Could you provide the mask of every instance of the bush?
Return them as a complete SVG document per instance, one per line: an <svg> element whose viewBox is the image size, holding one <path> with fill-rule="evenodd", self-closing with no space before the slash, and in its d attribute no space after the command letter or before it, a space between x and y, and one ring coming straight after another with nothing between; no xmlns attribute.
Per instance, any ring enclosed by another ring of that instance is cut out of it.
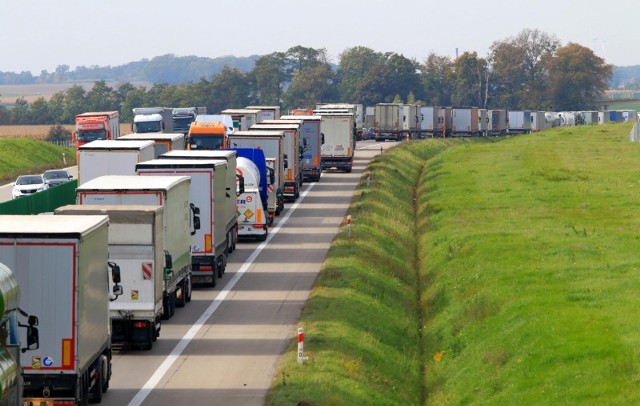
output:
<svg viewBox="0 0 640 406"><path fill-rule="evenodd" d="M47 141L70 140L72 135L71 132L66 129L61 125L57 125L53 126L49 129L47 136Z"/></svg>

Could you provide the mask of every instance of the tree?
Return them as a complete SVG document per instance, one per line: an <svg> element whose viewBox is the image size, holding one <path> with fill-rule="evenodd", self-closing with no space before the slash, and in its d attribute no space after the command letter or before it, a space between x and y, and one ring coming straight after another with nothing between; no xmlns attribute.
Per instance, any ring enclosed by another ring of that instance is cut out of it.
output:
<svg viewBox="0 0 640 406"><path fill-rule="evenodd" d="M337 75L337 84L340 100L358 103L364 102L355 97L361 82L369 70L372 69L373 65L382 59L382 55L367 47L357 46L346 50L340 54L340 60Z"/></svg>
<svg viewBox="0 0 640 406"><path fill-rule="evenodd" d="M443 105L451 105L451 95L453 91L454 74L453 73L454 66L451 58L444 56L440 56L434 53L430 53L424 63L420 66L421 74L421 79L424 90L424 94L425 100L428 104L436 106Z"/></svg>
<svg viewBox="0 0 640 406"><path fill-rule="evenodd" d="M89 111L86 108L86 92L82 86L75 85L65 91L65 100L63 116L63 123L70 124L75 123L75 116L78 114Z"/></svg>
<svg viewBox="0 0 640 406"><path fill-rule="evenodd" d="M52 120L52 123L56 124L60 124L64 123L65 96L64 92L57 92L52 95L47 104L48 113Z"/></svg>
<svg viewBox="0 0 640 406"><path fill-rule="evenodd" d="M48 104L44 97L38 97L35 101L31 103L30 110L30 123L41 125L46 124L50 124L53 120L49 113Z"/></svg>
<svg viewBox="0 0 640 406"><path fill-rule="evenodd" d="M117 96L112 88L108 86L104 80L100 80L95 82L92 88L87 93L85 98L86 102L86 106L85 107L86 111L110 111L119 109L119 105L117 100Z"/></svg>
<svg viewBox="0 0 640 406"><path fill-rule="evenodd" d="M260 104L267 105L280 105L282 90L284 85L289 79L287 72L287 61L284 53L280 52L276 52L260 57L256 62L255 67L252 72L255 78L256 90L258 100Z"/></svg>
<svg viewBox="0 0 640 406"><path fill-rule="evenodd" d="M29 114L29 108L28 103L25 98L21 96L21 97L17 98L15 104L11 110L11 122L15 125L28 124L30 119Z"/></svg>
<svg viewBox="0 0 640 406"><path fill-rule="evenodd" d="M477 52L464 52L454 63L454 75L455 79L452 97L452 104L459 106L478 106L485 108L485 94L487 75L487 64L485 60L478 57Z"/></svg>
<svg viewBox="0 0 640 406"><path fill-rule="evenodd" d="M552 102L552 107L557 110L584 110L594 108L594 102L608 87L608 83L612 74L612 66L607 64L590 49L575 43L570 43L566 46L558 49L554 56L549 56L546 60L549 98Z"/></svg>
<svg viewBox="0 0 640 406"><path fill-rule="evenodd" d="M221 73L212 79L210 87L210 99L206 104L208 111L216 112L227 108L236 107L243 107L250 104L251 85L248 75L235 68L225 67Z"/></svg>
<svg viewBox="0 0 640 406"><path fill-rule="evenodd" d="M316 103L331 101L334 97L333 88L332 84L336 78L328 63L296 71L290 86L283 97L283 104L286 109L299 108L313 108Z"/></svg>

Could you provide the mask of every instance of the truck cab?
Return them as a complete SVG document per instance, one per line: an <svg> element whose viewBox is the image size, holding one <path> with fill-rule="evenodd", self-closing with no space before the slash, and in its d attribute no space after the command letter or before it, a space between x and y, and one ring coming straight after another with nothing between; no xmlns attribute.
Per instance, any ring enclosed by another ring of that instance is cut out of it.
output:
<svg viewBox="0 0 640 406"><path fill-rule="evenodd" d="M227 129L224 123L219 122L197 121L190 126L187 143L187 150L214 150L223 148L226 146L227 138Z"/></svg>

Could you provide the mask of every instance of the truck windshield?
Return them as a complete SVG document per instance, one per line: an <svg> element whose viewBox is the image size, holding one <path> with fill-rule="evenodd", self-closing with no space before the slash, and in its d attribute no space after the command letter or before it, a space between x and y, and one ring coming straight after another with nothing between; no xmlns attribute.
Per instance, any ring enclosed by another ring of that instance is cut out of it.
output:
<svg viewBox="0 0 640 406"><path fill-rule="evenodd" d="M185 133L189 131L188 130L192 121L193 121L193 117L189 116L187 117L174 117L173 122L174 120L174 130L186 130Z"/></svg>
<svg viewBox="0 0 640 406"><path fill-rule="evenodd" d="M219 149L223 148L223 137L218 135L192 135L189 141L190 147L191 149L212 150Z"/></svg>
<svg viewBox="0 0 640 406"><path fill-rule="evenodd" d="M102 130L84 130L78 131L77 140L80 142L90 142L96 140L106 140L106 132L103 128Z"/></svg>
<svg viewBox="0 0 640 406"><path fill-rule="evenodd" d="M159 121L149 121L147 122L136 122L135 125L136 129L135 133L142 133L161 132L161 122Z"/></svg>

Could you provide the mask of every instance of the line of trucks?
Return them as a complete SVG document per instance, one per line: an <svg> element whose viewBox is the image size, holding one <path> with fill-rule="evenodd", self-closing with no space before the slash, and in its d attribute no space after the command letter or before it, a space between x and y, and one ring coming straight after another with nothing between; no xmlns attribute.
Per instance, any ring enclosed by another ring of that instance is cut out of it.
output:
<svg viewBox="0 0 640 406"><path fill-rule="evenodd" d="M110 383L112 351L120 346L149 351L160 336L162 324L190 302L194 286L216 286L239 239L266 240L269 228L288 202L297 200L304 181L319 182L322 170L332 166L350 173L355 149L355 106L339 105L282 117L274 106L252 106L213 116L195 110L179 111L183 115L193 114L185 135L169 123L168 108L137 109L132 134L120 136L117 112L94 112L78 115L76 129L78 176L75 204L57 208L54 212L33 216L0 216L0 329L3 333L0 349L0 398L7 404L66 406L100 402ZM20 294L11 291L19 285Z"/></svg>
<svg viewBox="0 0 640 406"><path fill-rule="evenodd" d="M605 111L555 112L496 109L488 110L475 107L442 107L395 103L380 103L371 109L367 108L365 120L374 130L376 141L411 139L429 137L472 136L488 136L512 134L525 134L542 130L550 127L589 124L602 124L627 121L631 116L635 121L636 111Z"/></svg>

